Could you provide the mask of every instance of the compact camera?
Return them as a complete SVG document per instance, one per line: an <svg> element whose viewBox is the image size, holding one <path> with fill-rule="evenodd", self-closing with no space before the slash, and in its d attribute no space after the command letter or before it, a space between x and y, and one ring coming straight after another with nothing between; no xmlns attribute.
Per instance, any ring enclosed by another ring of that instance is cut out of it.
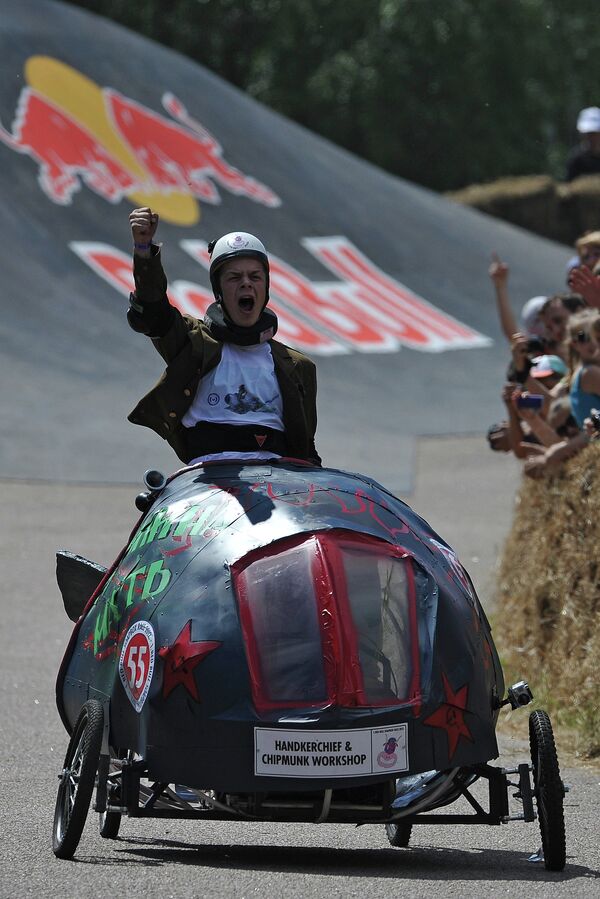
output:
<svg viewBox="0 0 600 899"><path fill-rule="evenodd" d="M507 702L510 703L512 709L517 709L530 703L533 699L533 695L527 682L525 681L519 681L507 689L508 697Z"/></svg>
<svg viewBox="0 0 600 899"><path fill-rule="evenodd" d="M527 353L532 356L542 355L544 351L544 345L542 341L539 337L530 337L527 343Z"/></svg>

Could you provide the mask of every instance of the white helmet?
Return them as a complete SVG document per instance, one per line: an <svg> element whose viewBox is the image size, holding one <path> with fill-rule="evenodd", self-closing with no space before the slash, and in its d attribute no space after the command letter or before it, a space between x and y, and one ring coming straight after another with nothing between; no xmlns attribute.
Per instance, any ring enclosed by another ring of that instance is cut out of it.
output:
<svg viewBox="0 0 600 899"><path fill-rule="evenodd" d="M208 251L211 259L209 275L215 298L220 301L221 296L218 272L224 263L233 257L249 257L258 259L262 264L265 270L267 282L266 289L266 295L267 301L269 294L269 263L266 250L262 242L252 234L240 231L228 233L217 240L208 244Z"/></svg>

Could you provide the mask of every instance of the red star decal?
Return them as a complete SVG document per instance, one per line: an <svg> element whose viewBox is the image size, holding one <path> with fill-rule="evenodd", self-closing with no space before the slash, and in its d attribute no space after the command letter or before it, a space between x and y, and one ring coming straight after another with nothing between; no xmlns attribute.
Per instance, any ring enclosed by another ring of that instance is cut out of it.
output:
<svg viewBox="0 0 600 899"><path fill-rule="evenodd" d="M439 707L434 713L424 720L424 724L446 730L448 738L449 754L449 759L452 759L461 736L473 743L473 738L464 720L464 713L467 703L468 685L464 686L454 693L445 675L442 674L443 683L447 701Z"/></svg>
<svg viewBox="0 0 600 899"><path fill-rule="evenodd" d="M162 647L158 652L164 663L163 698L167 698L178 685L182 684L194 699L199 702L200 698L193 673L198 664L209 654L220 646L222 642L212 641L191 641L191 620L189 620L171 645Z"/></svg>

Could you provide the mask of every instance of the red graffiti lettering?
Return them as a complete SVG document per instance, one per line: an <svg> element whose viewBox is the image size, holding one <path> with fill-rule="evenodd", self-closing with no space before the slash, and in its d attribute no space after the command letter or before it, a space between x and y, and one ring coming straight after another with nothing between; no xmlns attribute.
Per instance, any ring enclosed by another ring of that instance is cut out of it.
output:
<svg viewBox="0 0 600 899"><path fill-rule="evenodd" d="M349 498L351 494L346 494L340 491L334 490L326 490L325 492L341 506L341 510L343 514L352 515L360 514L365 512L367 507L362 497L362 491L357 490L354 499L356 499L358 503L357 507L353 509L349 506L347 498Z"/></svg>
<svg viewBox="0 0 600 899"><path fill-rule="evenodd" d="M191 534L187 533L185 536L185 542L183 542L183 536L173 536L173 540L181 543L181 545L170 550L161 550L163 557L172 557L188 549L192 546L192 541Z"/></svg>
<svg viewBox="0 0 600 899"><path fill-rule="evenodd" d="M309 486L307 494L286 494L278 495L274 492L271 482L267 486L267 494L269 498L275 501L279 501L291 505L304 506L308 506L313 500L315 492L315 487L314 483Z"/></svg>

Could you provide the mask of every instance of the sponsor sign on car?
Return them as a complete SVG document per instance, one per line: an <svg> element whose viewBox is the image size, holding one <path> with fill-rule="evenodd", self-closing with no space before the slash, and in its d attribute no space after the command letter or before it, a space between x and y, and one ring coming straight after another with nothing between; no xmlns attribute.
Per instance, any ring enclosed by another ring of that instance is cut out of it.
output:
<svg viewBox="0 0 600 899"><path fill-rule="evenodd" d="M259 776L318 778L354 777L376 774L402 772L408 770L408 744L406 723L388 727L326 731L287 730L263 728L255 728L255 774Z"/></svg>

